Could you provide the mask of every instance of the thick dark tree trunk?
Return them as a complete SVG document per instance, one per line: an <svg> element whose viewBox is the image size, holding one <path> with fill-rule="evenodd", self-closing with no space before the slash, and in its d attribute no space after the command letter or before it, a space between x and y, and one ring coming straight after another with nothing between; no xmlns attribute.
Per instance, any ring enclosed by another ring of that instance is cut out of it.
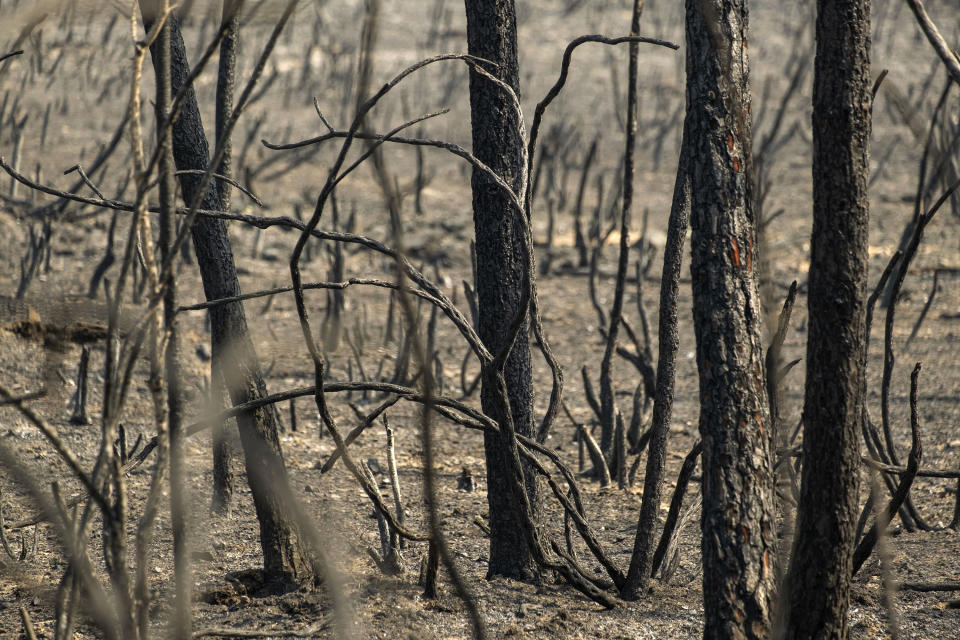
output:
<svg viewBox="0 0 960 640"><path fill-rule="evenodd" d="M699 426L703 442L703 491L702 540L705 623L704 638L769 638L771 630L771 603L775 584L773 567L776 549L769 416L765 385L761 306L758 292L752 169L750 88L747 55L747 0L686 0L687 75L687 138L690 145L693 302L701 403Z"/></svg>
<svg viewBox="0 0 960 640"><path fill-rule="evenodd" d="M477 268L476 284L479 306L479 335L492 353L500 351L508 334L508 328L519 307L525 258L521 238L525 232L520 217L502 191L490 180L475 170L472 179ZM503 91L481 76L471 72L470 83L473 154L518 191L523 168L523 140L518 129L518 119L510 99ZM487 432L485 441L490 529L490 555L488 576L501 575L523 579L532 578L535 568L519 524L518 505L511 495L504 447L500 437ZM515 11L513 0L465 0L469 54L495 62L499 68L489 70L519 93ZM533 436L531 363L527 326L525 321L506 363L505 374L513 420L518 434ZM481 391L482 408L489 415L497 415L496 389L485 383ZM531 505L535 505L536 485L529 470L525 470Z"/></svg>
<svg viewBox="0 0 960 640"><path fill-rule="evenodd" d="M247 472L259 523L265 576L269 582L302 582L313 577L297 536L297 526L282 498L282 487L288 483L273 412L266 406L237 416ZM213 360L223 373L232 403L242 404L267 395L257 355L249 333L243 308L239 302L210 308ZM240 291L234 260L225 224L220 220L198 217L191 231L206 298L210 300L239 295ZM177 170L206 170L209 163L209 150L194 92L191 88L183 102L179 117L173 127L173 147ZM179 25L175 19L171 26L171 63L172 90L175 95L189 76L189 65ZM179 182L187 204L195 202L201 183L201 175L181 174ZM217 188L210 188L202 195L201 208L220 209L221 203ZM157 51L151 50L152 58L157 65Z"/></svg>
<svg viewBox="0 0 960 640"><path fill-rule="evenodd" d="M819 0L816 27L817 41L813 101L813 188L814 208L808 300L809 321L805 396L802 483L793 556L787 582L787 638L846 638L852 559L858 513L859 426L863 411L866 359L866 287L867 281L869 140L871 135L870 0Z"/></svg>

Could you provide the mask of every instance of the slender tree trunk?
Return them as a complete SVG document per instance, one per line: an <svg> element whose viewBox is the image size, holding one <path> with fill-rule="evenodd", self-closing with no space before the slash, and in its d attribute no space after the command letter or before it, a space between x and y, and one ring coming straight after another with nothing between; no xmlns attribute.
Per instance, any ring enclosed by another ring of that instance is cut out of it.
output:
<svg viewBox="0 0 960 640"><path fill-rule="evenodd" d="M230 441L230 429L233 421L223 421L213 427L213 486L211 506L211 512L218 514L228 514L231 509L234 486L233 458L234 454ZM224 406L226 389L222 375L216 367L211 367L210 405L218 410Z"/></svg>
<svg viewBox="0 0 960 640"><path fill-rule="evenodd" d="M192 575L187 541L188 501L184 484L184 464L182 391L179 366L180 337L176 315L177 295L176 271L174 269L165 285L163 304L163 325L167 334L167 343L164 357L167 392L169 449L170 453L170 491L171 523L174 550L175 602L170 631L173 638L186 639L191 638ZM160 258L165 261L171 258L171 248L176 235L175 207L176 191L172 145L168 138L162 146L158 163L160 205L159 224L159 238ZM158 55L156 90L156 118L158 129L166 121L171 107L170 44L170 22L166 21L155 44ZM170 6L168 0L155 0L154 4L164 11Z"/></svg>
<svg viewBox="0 0 960 640"><path fill-rule="evenodd" d="M809 321L805 396L802 482L793 555L787 582L786 638L846 638L852 559L859 505L859 426L863 410L866 361L866 300L869 203L867 189L871 125L870 28L870 0L819 0L816 27L817 41L813 101L813 186L814 208L808 300Z"/></svg>
<svg viewBox="0 0 960 640"><path fill-rule="evenodd" d="M237 416L248 476L259 523L265 576L270 583L303 582L313 577L310 563L306 559L297 534L297 524L283 501L281 487L288 483L274 413L266 406ZM264 397L267 393L258 359L247 325L242 304L232 303L214 307L210 310L213 360L222 371L233 404L240 404ZM230 242L223 221L198 216L191 232L206 298L210 300L239 295L240 290ZM209 150L194 92L191 88L183 102L179 117L174 124L172 140L176 165L179 170L206 170L209 163ZM171 21L171 65L172 90L175 95L189 76L189 65L178 21ZM179 181L185 200L190 204L197 198L201 180L200 175L182 174ZM208 209L221 209L218 189L212 188L204 192L201 207ZM156 69L158 54L153 48L151 54ZM151 25L145 20L147 30Z"/></svg>
<svg viewBox="0 0 960 640"><path fill-rule="evenodd" d="M239 18L240 0L223 0L222 22L228 25L220 46L216 97L215 130L216 145L224 145L224 152L216 172L225 177L232 177L232 151L231 136L224 136L224 130L233 108L236 67L236 55L239 38ZM228 426L225 422L214 429L213 462L213 511L221 513L229 512L233 492L232 451L228 438ZM221 210L229 210L231 201L231 186L223 181L215 180ZM211 396L222 397L221 385L224 378L212 366L211 385Z"/></svg>
<svg viewBox="0 0 960 640"><path fill-rule="evenodd" d="M690 159L687 125L685 123L664 252L664 265L661 278L660 305L658 324L658 357L651 434L649 441L642 499L631 562L621 596L627 600L636 599L646 588L652 573L653 548L661 502L669 429L672 417L676 371L676 357L679 347L678 302L684 242L689 223L691 190Z"/></svg>
<svg viewBox="0 0 960 640"><path fill-rule="evenodd" d="M498 187L481 173L474 170L472 180L477 266L476 284L479 306L479 335L493 354L501 350L511 321L518 311L523 280L524 258L521 238L525 232L521 218ZM511 100L497 87L479 75L470 73L471 118L474 155L518 190L523 168L523 141ZM518 505L512 496L507 476L506 447L499 436L488 432L484 437L487 471L489 517L491 533L488 577L498 575L527 579L533 577L535 568L519 524ZM469 53L494 62L499 67L489 70L519 93L515 11L513 0L465 0ZM533 398L530 353L526 320L506 362L505 375L514 423L518 434L533 436L532 406ZM481 391L482 409L490 415L497 415L496 390L485 382ZM536 484L530 469L525 469L527 491L532 505L536 505Z"/></svg>
<svg viewBox="0 0 960 640"><path fill-rule="evenodd" d="M660 290L660 306L658 322L658 357L652 422L641 506L631 562L621 596L626 599L634 599L646 589L652 572L653 549L660 507L666 456L666 447L671 419L674 394L676 355L679 348L679 335L677 306L685 235L689 226L690 206L690 145L687 124L685 120L673 197L669 219Z"/></svg>
<svg viewBox="0 0 960 640"><path fill-rule="evenodd" d="M236 56L239 40L240 11L242 0L223 0L222 15L222 23L227 27L220 45L218 65L218 76L216 96L215 131L215 143L224 147L224 153L215 172L226 177L232 177L232 137L225 134L225 128L234 107L234 93L236 82ZM224 181L216 180L218 196L224 209L229 209L231 201L231 186Z"/></svg>
<svg viewBox="0 0 960 640"><path fill-rule="evenodd" d="M756 253L752 165L749 69L747 57L747 0L686 0L687 73L687 121L691 158L692 283L701 408L699 426L703 444L703 491L702 542L705 621L704 638L768 638L771 631L771 603L775 584L773 567L776 553L769 415L765 386L761 307L755 270Z"/></svg>
<svg viewBox="0 0 960 640"><path fill-rule="evenodd" d="M608 333L600 370L601 432L601 445L608 467L613 468L615 441L615 416L616 412L612 374L612 362L621 322L625 283L629 257L629 229L633 196L635 142L637 130L637 83L639 43L630 43L629 48L628 77L627 85L628 89L623 181L618 265L614 298L610 313ZM630 34L638 36L643 0L634 0Z"/></svg>

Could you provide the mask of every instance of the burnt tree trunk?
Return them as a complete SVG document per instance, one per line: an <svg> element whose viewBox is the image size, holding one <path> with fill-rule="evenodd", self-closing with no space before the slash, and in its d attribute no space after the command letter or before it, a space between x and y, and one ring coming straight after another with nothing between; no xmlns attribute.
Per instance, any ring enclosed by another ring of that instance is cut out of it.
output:
<svg viewBox="0 0 960 640"><path fill-rule="evenodd" d="M745 0L686 0L687 78L687 120L691 178L692 272L694 314L701 407L699 427L703 443L703 496L702 529L703 581L705 619L704 638L766 638L770 637L776 542L768 403L765 385L762 316L757 279L751 136L751 102L746 40L748 11Z"/></svg>
<svg viewBox="0 0 960 640"><path fill-rule="evenodd" d="M296 522L282 498L282 489L288 482L273 411L268 406L242 413L237 417L248 477L259 523L266 581L278 583L302 583L314 577L299 540ZM226 385L233 404L241 404L265 397L267 393L257 355L248 329L242 303L236 302L212 307L210 313L214 365L224 373ZM208 300L237 296L240 292L236 269L224 221L198 216L191 230L193 244L201 274L205 295ZM177 170L206 170L209 164L209 149L194 92L190 87L173 128L172 142ZM189 75L189 65L178 21L173 17L171 25L171 65L172 93L177 94ZM202 176L194 174L180 174L179 181L186 203L191 204L198 199ZM205 209L221 209L220 189L210 187L202 196L201 207ZM151 56L156 70L158 52L152 47ZM152 24L145 20L145 27L149 30Z"/></svg>
<svg viewBox="0 0 960 640"><path fill-rule="evenodd" d="M213 427L213 481L211 505L211 511L216 514L225 515L230 513L234 488L233 458L234 454L230 439L230 430L233 425L233 420L225 420L220 422ZM219 410L225 406L226 389L222 375L216 367L211 367L211 379L209 401L211 406Z"/></svg>
<svg viewBox="0 0 960 640"><path fill-rule="evenodd" d="M787 582L786 638L847 638L846 624L859 495L859 426L863 410L866 361L866 290L868 266L868 205L869 143L871 131L870 0L819 0L816 27L817 42L813 98L813 224L809 275L807 365L803 415L804 423L802 482L793 555Z"/></svg>
<svg viewBox="0 0 960 640"><path fill-rule="evenodd" d="M473 205L476 242L476 285L479 307L479 335L492 354L503 349L510 324L518 312L525 261L522 238L525 231L521 217L505 194L484 174L474 169L472 179ZM519 193L523 164L523 141L511 100L501 89L476 73L470 73L471 122L474 155L499 175ZM484 440L487 472L490 533L490 554L488 576L500 575L528 580L534 576L535 566L522 532L517 502L513 499L507 475L506 448L499 435L485 431ZM498 66L487 70L519 93L515 10L513 0L465 0L469 54L494 62ZM505 374L511 411L517 434L533 436L531 356L525 320L506 363ZM496 388L485 380L480 394L483 411L489 415L497 415ZM536 505L536 484L530 469L525 469L526 486L531 505Z"/></svg>
<svg viewBox="0 0 960 640"><path fill-rule="evenodd" d="M236 55L239 37L239 18L240 0L224 0L222 11L222 22L226 29L220 47L218 66L218 78L216 90L215 133L216 144L225 148L216 172L229 179L232 171L232 151L231 136L224 131L233 108L236 68ZM229 512L233 494L233 453L228 440L228 427L225 421L214 428L213 461L213 487L212 510L218 513ZM223 181L215 180L221 210L229 210L231 201L231 186ZM223 376L218 372L214 373L215 367L211 367L211 396L222 397Z"/></svg>
<svg viewBox="0 0 960 640"><path fill-rule="evenodd" d="M642 500L630 566L620 596L629 601L640 596L647 586L653 570L653 547L659 514L664 477L669 430L672 417L676 372L676 356L679 349L678 303L685 236L689 227L691 175L689 168L691 159L688 121L692 114L688 112L684 123L679 160L668 224L660 288L660 306L658 320L658 358L650 440L648 446Z"/></svg>
<svg viewBox="0 0 960 640"><path fill-rule="evenodd" d="M678 301L685 236L689 226L691 181L688 125L685 124L681 142L680 157L669 219L662 271L658 325L658 358L650 440L648 446L642 498L630 567L620 595L627 600L637 599L646 590L653 571L653 546L658 523L665 470L668 437L672 418L676 373L676 356L679 349Z"/></svg>
<svg viewBox="0 0 960 640"><path fill-rule="evenodd" d="M615 437L615 417L617 410L615 405L612 375L612 362L622 317L625 280L629 257L629 229L633 199L634 165L635 144L637 129L637 82L639 43L634 42L629 45L625 150L623 160L623 177L618 264L614 298L610 313L606 342L600 370L600 399L601 447L608 467L616 470L615 451L618 441ZM638 36L643 0L634 0L630 34Z"/></svg>

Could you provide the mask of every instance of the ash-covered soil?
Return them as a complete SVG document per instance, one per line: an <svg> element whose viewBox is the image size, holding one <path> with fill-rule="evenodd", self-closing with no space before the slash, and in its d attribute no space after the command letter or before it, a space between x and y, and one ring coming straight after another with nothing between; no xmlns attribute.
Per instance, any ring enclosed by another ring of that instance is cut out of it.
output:
<svg viewBox="0 0 960 640"><path fill-rule="evenodd" d="M252 597L246 589L261 561L256 520L236 440L236 495L229 515L211 515L211 436L204 431L186 444L194 591L193 630L232 629L329 637L346 628L359 638L469 638L467 611L442 570L438 600L425 599L416 579L427 545L411 542L403 552L406 574L383 576L367 554L380 544L372 505L341 462L325 475L319 469L335 448L329 434L319 435L317 413L310 396L280 405L283 451L297 498L319 532L334 566L329 582L350 604L337 610L329 589ZM0 383L18 393L46 390L46 396L30 402L89 470L100 447L107 300L102 283L89 298L90 281L109 244L112 212L72 203L43 224L37 208L56 201L4 178L0 192ZM71 12L52 1L0 5L2 54L37 11L50 11L39 35L22 41L23 55L0 64L0 154L23 173L61 190L71 188L78 176L61 174L75 164L89 167L116 130L128 102L133 51L128 18L115 3L81 0ZM553 154L542 166L533 220L539 263L550 262L538 282L546 334L565 371L565 398L577 422L594 423L579 371L585 365L596 384L604 341L590 296L589 269L580 266L574 243L573 213L587 149L599 141L581 204L585 226L599 214L604 229L615 211L625 106L626 49L589 45L576 52L567 89L546 114L542 139ZM477 521L488 517L481 434L435 419L434 438L440 520L457 565L494 638L693 638L702 635L698 514L692 514L680 537L675 570L640 600L606 611L548 574L535 585L485 578L489 543ZM302 3L260 81L265 90L242 117L235 136L236 176L262 199L262 208L235 191L233 208L252 216L308 216L339 143L297 151L270 151L258 141L290 142L324 133L312 99L335 128L350 123L363 2ZM769 266L768 310L775 313L794 279L801 288L783 353L785 362L803 358L806 340L805 283L809 255L812 43L812 3L756 3L750 22L756 147L776 132L766 163L764 257ZM919 397L924 469L960 469L960 240L952 201L931 222L895 307L889 419L900 459L909 450L909 373L922 361ZM903 2L875 1L874 74L890 69L874 107L871 252L871 282L877 282L913 213L919 163L933 109L947 80ZM424 151L422 188L417 198L417 152L394 146L384 156L402 191L406 252L466 312L463 281L471 278L469 243L472 233L468 168L442 151ZM633 232L638 239L645 215L652 266L643 280L643 299L655 352L660 268L682 120L684 52L643 46ZM556 78L564 44L581 33L625 34L631 11L625 0L518 1L523 108L529 125L535 105ZM899 583L960 581L960 539L951 525L957 496L956 479L917 478L910 495L934 531L906 532L897 519L886 542L887 574ZM339 343L326 342L330 380L393 378L402 349L398 325L388 331L389 297L382 289L348 287ZM376 85L422 57L466 48L463 4L446 0L383 5L375 67ZM0 553L0 635L21 637L20 606L25 607L42 637L52 637L54 591L66 567L58 532L43 524L21 530L33 550L21 561ZM384 131L422 113L449 107L451 112L414 127L416 134L470 146L467 74L461 62L431 65L403 83L374 110L369 124ZM0 467L3 515L8 527L36 513L23 473L46 493L55 480L66 497L82 489L39 431L10 406L0 406L0 442L18 463ZM311 385L313 370L290 293L244 303L271 393ZM260 231L233 221L230 232L244 293L287 285L295 232L276 227ZM663 517L683 458L697 440L697 388L689 283L681 287L681 341ZM587 514L609 555L625 569L632 549L642 481L623 491L579 477ZM893 618L902 638L960 637L960 612L949 607L956 593L902 590L893 595ZM390 410L407 523L424 531L420 414L403 401ZM337 188L337 226L391 244L388 216L370 172L360 169ZM182 360L190 423L209 410L209 335L202 312L182 313ZM881 567L875 554L855 579L850 614L851 638L884 638L892 633ZM154 634L164 637L174 591L169 509L164 501L148 561ZM441 314L435 332L445 394L460 398L478 370L460 334ZM155 433L145 359L136 364L123 418L128 443ZM933 165L944 168L927 204L956 178L952 138L960 111L955 91L946 100ZM129 138L124 137L105 168L90 177L107 198L131 199ZM243 27L239 78L246 80L280 9L273 0ZM878 307L870 342L868 404L875 422L880 420L886 310ZM641 33L683 43L682 12L671 2L646 2ZM389 259L356 246L344 247L344 276L391 278ZM196 2L183 31L194 60L211 37L216 3ZM331 408L343 432L359 424L356 411L371 412L383 397L330 394ZM82 346L90 347L88 412L92 425L69 423ZM148 492L153 459L129 474L128 530L133 537ZM804 368L802 361L784 380L784 424L791 432L801 416ZM617 240L614 233L598 260L597 300L606 310L612 304ZM547 442L573 470L579 468L574 426L561 412ZM351 447L356 459L386 464L383 426L378 422ZM331 280L332 244L315 242L303 267L305 281ZM618 404L628 418L639 374L629 362L614 362ZM212 132L216 55L197 83L207 130ZM203 301L197 268L191 260L179 270L181 305ZM104 277L115 285L129 231L129 213L116 214L114 262ZM563 539L563 512L545 489L541 524L548 536ZM541 416L550 394L550 371L535 351L536 409ZM147 61L141 90L148 143L152 138L152 75ZM320 290L306 293L315 328L322 326L330 298ZM50 234L21 301L14 300L39 237ZM947 34L956 29L950 3L930 1L928 9ZM636 282L631 280L625 305L631 326L640 327ZM94 566L105 577L97 520L88 541ZM126 324L143 313L126 290ZM602 571L580 543L577 553L588 570ZM476 492L457 490L464 473L476 478ZM786 102L789 81L801 66L808 69ZM333 213L326 211L320 227L334 229ZM865 470L861 492L866 502L871 480ZM21 532L7 531L16 555ZM78 636L94 636L92 626L80 624ZM381 491L390 495L389 478L380 474ZM423 304L420 318L425 329L431 310ZM479 407L476 390L463 401Z"/></svg>

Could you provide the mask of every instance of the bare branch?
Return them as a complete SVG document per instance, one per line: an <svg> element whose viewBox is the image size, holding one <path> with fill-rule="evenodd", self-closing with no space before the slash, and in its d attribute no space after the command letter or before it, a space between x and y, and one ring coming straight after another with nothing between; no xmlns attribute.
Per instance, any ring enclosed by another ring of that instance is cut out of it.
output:
<svg viewBox="0 0 960 640"><path fill-rule="evenodd" d="M955 53L950 48L944 40L935 24L926 12L921 0L906 0L913 12L924 34L944 64L948 72L955 81L960 85L960 64Z"/></svg>

